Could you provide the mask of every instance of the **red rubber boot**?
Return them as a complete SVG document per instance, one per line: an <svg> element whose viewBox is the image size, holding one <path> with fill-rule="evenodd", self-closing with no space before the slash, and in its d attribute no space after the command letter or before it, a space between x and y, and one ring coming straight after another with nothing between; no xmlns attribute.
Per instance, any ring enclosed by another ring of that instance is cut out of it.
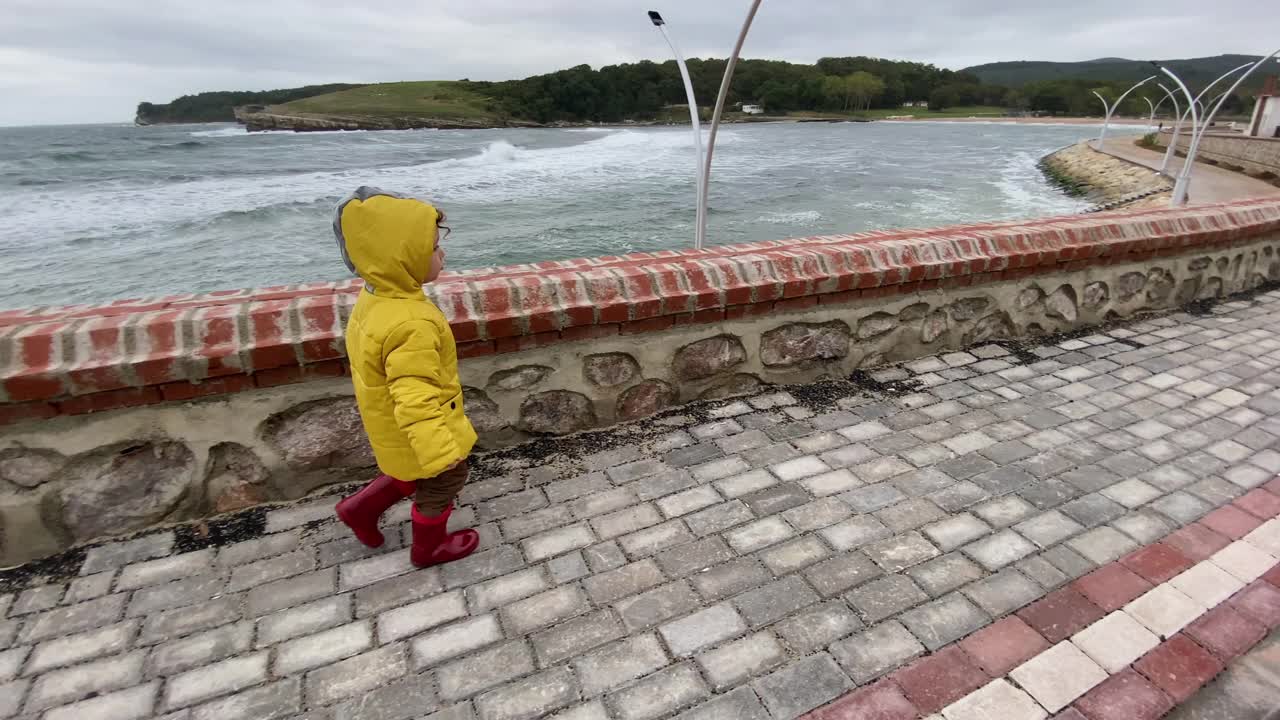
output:
<svg viewBox="0 0 1280 720"><path fill-rule="evenodd" d="M479 536L475 530L469 529L451 533L447 532L447 523L453 509L451 504L441 515L434 517L423 516L415 506L412 511L412 538L411 561L414 566L422 568L445 563L465 557L474 552L479 543Z"/></svg>
<svg viewBox="0 0 1280 720"><path fill-rule="evenodd" d="M355 494L340 501L335 508L339 519L350 528L361 543L372 548L380 547L386 540L378 527L380 516L398 502L414 494L416 487L416 483L400 481L386 475L380 475Z"/></svg>

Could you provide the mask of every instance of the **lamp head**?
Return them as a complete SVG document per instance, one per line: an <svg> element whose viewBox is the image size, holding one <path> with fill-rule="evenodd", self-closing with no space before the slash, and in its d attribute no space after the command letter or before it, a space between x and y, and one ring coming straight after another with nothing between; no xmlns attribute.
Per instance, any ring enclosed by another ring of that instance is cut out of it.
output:
<svg viewBox="0 0 1280 720"><path fill-rule="evenodd" d="M665 24L665 22L659 12L655 11L648 11L648 15L650 19L655 26L661 26Z"/></svg>

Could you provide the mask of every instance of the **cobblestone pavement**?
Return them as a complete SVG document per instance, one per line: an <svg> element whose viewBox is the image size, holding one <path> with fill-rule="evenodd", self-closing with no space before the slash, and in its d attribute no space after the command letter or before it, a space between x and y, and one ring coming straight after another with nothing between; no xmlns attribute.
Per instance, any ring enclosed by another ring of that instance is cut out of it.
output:
<svg viewBox="0 0 1280 720"><path fill-rule="evenodd" d="M1264 631L1280 622L1275 564L1280 484L1280 291L1194 313L1164 316L1030 350L994 344L878 370L867 378L714 403L602 434L612 449L586 455L567 439L557 461L496 474L467 486L457 519L482 530L482 553L442 567L414 571L404 550L407 505L392 515L389 548L368 552L331 519L334 496L248 515L261 521L261 535L228 545L184 527L101 545L0 576L26 585L0 597L0 718L338 719L683 718L690 720L793 718L854 695L880 704L880 715L852 715L831 705L817 717L914 717L939 710L955 720L1008 701L1024 718L1045 717L1090 689L1049 686L1037 673L1061 660L1098 672L1096 692L1137 696L1125 652L1180 638L1193 619ZM980 640L1019 624L1032 660L1016 668ZM479 458L478 465L516 467L521 451ZM946 697L914 695L913 687L965 688ZM1088 694L1078 704L1091 720L1107 717ZM1184 591L1197 612L1164 613ZM1227 661L1248 645L1209 649Z"/></svg>

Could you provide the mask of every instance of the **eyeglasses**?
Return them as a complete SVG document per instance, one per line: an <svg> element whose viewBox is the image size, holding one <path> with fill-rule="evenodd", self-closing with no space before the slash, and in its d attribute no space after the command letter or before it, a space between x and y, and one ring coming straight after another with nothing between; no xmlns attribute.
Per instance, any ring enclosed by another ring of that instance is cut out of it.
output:
<svg viewBox="0 0 1280 720"><path fill-rule="evenodd" d="M441 234L439 240L442 244L448 238L451 233L451 228L443 223L447 221L447 217L444 211L440 210L437 210L438 213L437 226Z"/></svg>

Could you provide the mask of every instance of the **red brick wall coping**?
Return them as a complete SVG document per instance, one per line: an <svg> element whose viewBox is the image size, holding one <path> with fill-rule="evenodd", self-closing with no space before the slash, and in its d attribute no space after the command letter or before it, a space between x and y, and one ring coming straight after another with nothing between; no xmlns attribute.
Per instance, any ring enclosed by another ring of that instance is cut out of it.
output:
<svg viewBox="0 0 1280 720"><path fill-rule="evenodd" d="M917 230L871 232L722 246L702 251L666 251L492 268L447 274L430 292L450 321L464 358L504 353L566 341L661 330L683 324L716 322L838 303L1014 279L1098 265L1141 261L1244 241L1280 230L1280 199L1260 199L1212 206L1064 217ZM114 302L101 305L38 308L0 312L0 424L219 394L344 374L342 330L361 283L355 280Z"/></svg>

